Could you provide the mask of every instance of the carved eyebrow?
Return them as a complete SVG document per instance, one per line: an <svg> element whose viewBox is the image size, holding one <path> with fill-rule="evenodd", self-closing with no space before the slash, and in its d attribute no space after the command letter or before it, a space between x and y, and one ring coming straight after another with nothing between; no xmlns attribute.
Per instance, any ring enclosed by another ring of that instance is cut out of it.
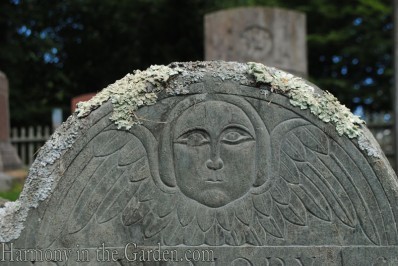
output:
<svg viewBox="0 0 398 266"><path fill-rule="evenodd" d="M253 136L255 133L254 134L246 127L242 125L238 124L230 124L226 126L222 129L222 133L227 130L230 129L237 128L246 132L253 138L255 137Z"/></svg>
<svg viewBox="0 0 398 266"><path fill-rule="evenodd" d="M208 135L210 134L203 128L197 127L192 127L194 128L190 128L183 131L184 132L180 134L176 137L173 138L176 139L177 139L183 136L188 133L192 132L193 131L198 131L203 134Z"/></svg>

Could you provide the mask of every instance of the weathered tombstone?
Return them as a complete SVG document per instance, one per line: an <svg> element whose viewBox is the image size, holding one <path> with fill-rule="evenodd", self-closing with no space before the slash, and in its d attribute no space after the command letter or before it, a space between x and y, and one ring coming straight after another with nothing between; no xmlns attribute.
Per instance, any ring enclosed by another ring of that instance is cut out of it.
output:
<svg viewBox="0 0 398 266"><path fill-rule="evenodd" d="M0 258L4 264L10 262L30 265L31 261L52 265L74 265L78 262L95 266L102 262L106 265L368 265L381 262L394 263L398 261L397 202L397 178L375 140L358 117L353 115L330 94L301 79L282 71L255 63L195 62L191 63L174 63L168 66L153 66L145 71L130 74L105 89L89 101L79 105L77 112L66 121L43 147L32 167L19 201L0 209L0 240L7 243L0 246Z"/></svg>
<svg viewBox="0 0 398 266"><path fill-rule="evenodd" d="M2 166L4 171L5 170L20 168L22 165L21 161L18 156L15 149L12 146L10 142L10 130L9 132L10 125L9 116L8 93L8 81L6 75L0 71L0 161L1 159L0 166L0 171L2 171L1 166Z"/></svg>
<svg viewBox="0 0 398 266"><path fill-rule="evenodd" d="M205 60L220 60L244 62L253 61L259 62L264 64L271 65L302 76L307 76L307 57L306 34L306 15L300 12L276 8L255 7L247 8L242 7L214 12L205 16Z"/></svg>

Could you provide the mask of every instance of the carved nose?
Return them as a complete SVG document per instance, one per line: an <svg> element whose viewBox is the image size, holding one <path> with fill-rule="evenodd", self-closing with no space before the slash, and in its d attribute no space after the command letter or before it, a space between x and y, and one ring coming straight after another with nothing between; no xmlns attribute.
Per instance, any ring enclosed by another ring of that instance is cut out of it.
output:
<svg viewBox="0 0 398 266"><path fill-rule="evenodd" d="M211 169L212 170L218 170L222 168L223 168L223 160L222 162L221 158L218 158L214 160L210 159L206 161L206 164L207 168Z"/></svg>

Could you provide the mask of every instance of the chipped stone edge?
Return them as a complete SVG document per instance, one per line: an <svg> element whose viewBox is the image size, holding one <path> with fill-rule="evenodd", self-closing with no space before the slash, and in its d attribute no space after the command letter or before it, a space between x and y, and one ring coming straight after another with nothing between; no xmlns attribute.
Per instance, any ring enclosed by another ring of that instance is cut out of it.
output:
<svg viewBox="0 0 398 266"><path fill-rule="evenodd" d="M358 138L358 144L360 149L364 151L365 151L368 156L380 159L382 157L381 150L378 143L372 143L370 139L365 136L365 134L360 134Z"/></svg>
<svg viewBox="0 0 398 266"><path fill-rule="evenodd" d="M62 124L40 150L36 159L29 170L29 174L25 183L24 188L18 200L14 202L9 202L5 203L4 207L0 209L0 242L8 242L18 238L24 228L24 223L28 215L30 209L38 207L39 203L49 197L56 185L60 176L57 170L57 161L73 144L81 133L84 126L84 122L74 116L70 116L67 121Z"/></svg>

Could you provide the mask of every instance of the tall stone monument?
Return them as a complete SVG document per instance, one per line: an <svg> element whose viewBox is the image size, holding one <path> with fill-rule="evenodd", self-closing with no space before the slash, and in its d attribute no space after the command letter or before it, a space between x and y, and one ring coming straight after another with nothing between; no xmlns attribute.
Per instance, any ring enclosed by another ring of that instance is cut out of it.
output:
<svg viewBox="0 0 398 266"><path fill-rule="evenodd" d="M220 60L244 62L253 61L277 67L302 76L307 76L307 57L306 34L306 18L305 14L299 12L277 8L254 7L250 8L237 8L210 13L205 16L205 60Z"/></svg>
<svg viewBox="0 0 398 266"><path fill-rule="evenodd" d="M173 63L168 66L153 66L145 71L137 71L110 85L87 102L79 104L77 111L60 127L42 148L32 167L20 199L0 209L0 261L6 265L76 265L169 265L376 265L383 262L392 264L398 261L398 180L377 143L363 123L329 93L291 74L257 63L214 62Z"/></svg>
<svg viewBox="0 0 398 266"><path fill-rule="evenodd" d="M20 168L22 165L21 161L18 156L15 149L12 146L10 142L10 124L9 115L8 92L8 81L6 75L0 71L0 172L1 170L1 165L3 168L3 170L8 170L13 169Z"/></svg>

